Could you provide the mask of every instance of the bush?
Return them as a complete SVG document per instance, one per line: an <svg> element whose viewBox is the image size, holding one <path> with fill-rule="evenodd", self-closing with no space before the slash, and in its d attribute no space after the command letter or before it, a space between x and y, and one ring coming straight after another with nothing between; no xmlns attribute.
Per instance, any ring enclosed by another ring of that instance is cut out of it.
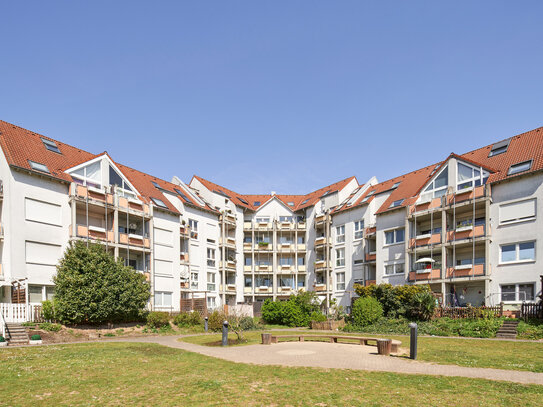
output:
<svg viewBox="0 0 543 407"><path fill-rule="evenodd" d="M144 309L150 297L150 286L146 281L144 275L123 264L122 259L117 260L100 245L94 244L87 246L85 242L76 242L69 245L57 268L57 272L53 279L55 284L54 309L54 317L61 322L75 324L85 323L126 322L141 320L144 314Z"/></svg>
<svg viewBox="0 0 543 407"><path fill-rule="evenodd" d="M411 318L419 320L424 321L430 320L434 313L436 305L435 299L431 293L425 292L417 293L410 298L408 303L406 315Z"/></svg>
<svg viewBox="0 0 543 407"><path fill-rule="evenodd" d="M248 316L240 318L240 323L239 323L242 330L246 331L251 330L256 330L260 328L255 322L254 318Z"/></svg>
<svg viewBox="0 0 543 407"><path fill-rule="evenodd" d="M42 339L40 335L36 334L35 334L31 336L30 339L31 340L40 340Z"/></svg>
<svg viewBox="0 0 543 407"><path fill-rule="evenodd" d="M309 326L313 316L320 313L320 303L316 294L312 292L298 292L297 295L291 295L287 301L273 301L267 298L262 307L262 317L265 322L272 324L279 324L293 327L300 326Z"/></svg>
<svg viewBox="0 0 543 407"><path fill-rule="evenodd" d="M263 320L270 324L282 324L282 310L284 302L282 301L275 301L275 302L270 299L266 299L263 304L261 311Z"/></svg>
<svg viewBox="0 0 543 407"><path fill-rule="evenodd" d="M543 339L543 321L534 319L532 319L526 322L524 321L520 321L517 329L518 333L518 337L524 339L530 339L534 340Z"/></svg>
<svg viewBox="0 0 543 407"><path fill-rule="evenodd" d="M150 312L147 316L147 325L152 328L160 328L165 326L169 326L170 315L166 312L156 311L152 311L154 312Z"/></svg>
<svg viewBox="0 0 543 407"><path fill-rule="evenodd" d="M180 327L188 327L195 326L203 324L203 320L198 312L194 311L188 313L183 312L178 315L176 315L173 321L174 324Z"/></svg>
<svg viewBox="0 0 543 407"><path fill-rule="evenodd" d="M227 318L226 316L223 312L216 310L209 314L208 317L208 329L214 332L219 332L222 330L223 322L228 319Z"/></svg>
<svg viewBox="0 0 543 407"><path fill-rule="evenodd" d="M310 321L321 322L325 322L327 319L326 315L325 315L320 312L315 311L311 313L310 317Z"/></svg>
<svg viewBox="0 0 543 407"><path fill-rule="evenodd" d="M5 338L1 335L0 336L0 343L5 342L6 342Z"/></svg>
<svg viewBox="0 0 543 407"><path fill-rule="evenodd" d="M48 300L42 302L42 309L41 311L43 319L47 321L52 321L56 320L55 314L55 310L54 301Z"/></svg>
<svg viewBox="0 0 543 407"><path fill-rule="evenodd" d="M45 323L41 323L38 325L41 330L52 332L57 332L61 330L62 328L63 327L59 324L46 322Z"/></svg>
<svg viewBox="0 0 543 407"><path fill-rule="evenodd" d="M383 315L383 308L380 302L376 299L372 297L368 297L364 298L360 298L355 301L353 306L352 315L351 315L354 325L359 326L364 326L369 325L379 320Z"/></svg>

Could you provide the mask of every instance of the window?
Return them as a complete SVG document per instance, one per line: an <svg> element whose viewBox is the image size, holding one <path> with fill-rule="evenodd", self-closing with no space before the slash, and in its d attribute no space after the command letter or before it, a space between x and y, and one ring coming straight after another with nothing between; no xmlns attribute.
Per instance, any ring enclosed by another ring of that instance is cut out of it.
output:
<svg viewBox="0 0 543 407"><path fill-rule="evenodd" d="M207 248L207 266L211 267L215 267L216 264L215 259L215 249L209 248Z"/></svg>
<svg viewBox="0 0 543 407"><path fill-rule="evenodd" d="M289 205L287 206L294 206L294 202L290 201L286 203Z"/></svg>
<svg viewBox="0 0 543 407"><path fill-rule="evenodd" d="M252 243L252 236L250 235L245 235L244 238L244 243Z"/></svg>
<svg viewBox="0 0 543 407"><path fill-rule="evenodd" d="M288 236L280 236L279 239L278 238L280 244L292 244L293 242L292 237L287 235Z"/></svg>
<svg viewBox="0 0 543 407"><path fill-rule="evenodd" d="M440 197L445 195L448 184L448 166L446 166L426 188L423 193L421 197L423 201L429 199Z"/></svg>
<svg viewBox="0 0 543 407"><path fill-rule="evenodd" d="M399 206L403 203L404 199L400 199L400 200L393 201L389 207L390 208L398 207Z"/></svg>
<svg viewBox="0 0 543 407"><path fill-rule="evenodd" d="M151 197L151 199L155 205L156 205L163 208L167 208L167 205L161 200L157 198Z"/></svg>
<svg viewBox="0 0 543 407"><path fill-rule="evenodd" d="M391 189L395 189L401 184L401 180L400 182L397 182L392 185Z"/></svg>
<svg viewBox="0 0 543 407"><path fill-rule="evenodd" d="M244 199L238 196L238 199L243 203L246 205L249 205L249 203Z"/></svg>
<svg viewBox="0 0 543 407"><path fill-rule="evenodd" d="M188 203L192 203L191 202L185 194L180 190L176 188L174 188L174 191L184 200Z"/></svg>
<svg viewBox="0 0 543 407"><path fill-rule="evenodd" d="M252 264L252 257L245 257L244 260L244 265L247 266L251 266Z"/></svg>
<svg viewBox="0 0 543 407"><path fill-rule="evenodd" d="M216 301L215 297L207 297L207 307L210 309L214 309L216 306Z"/></svg>
<svg viewBox="0 0 543 407"><path fill-rule="evenodd" d="M305 265L305 257L298 257L297 260L297 264L298 266L302 266Z"/></svg>
<svg viewBox="0 0 543 407"><path fill-rule="evenodd" d="M80 169L75 170L70 173L74 179L75 182L79 184L96 188L101 188L102 183L101 170L101 161L97 161Z"/></svg>
<svg viewBox="0 0 543 407"><path fill-rule="evenodd" d="M215 282L216 274L212 272L208 272L207 275L207 290L210 291L215 291Z"/></svg>
<svg viewBox="0 0 543 407"><path fill-rule="evenodd" d="M259 201L254 201L253 205L256 206L260 206L261 204L261 202Z"/></svg>
<svg viewBox="0 0 543 407"><path fill-rule="evenodd" d="M529 160L529 161L522 162L517 164L511 165L508 171L508 175L512 175L527 171L531 169L532 161L533 160Z"/></svg>
<svg viewBox="0 0 543 407"><path fill-rule="evenodd" d="M522 262L535 261L535 241L530 241L532 242L528 242L509 244L500 246L500 263L507 263Z"/></svg>
<svg viewBox="0 0 543 407"><path fill-rule="evenodd" d="M257 223L268 223L270 222L270 218L268 217L257 217L256 220Z"/></svg>
<svg viewBox="0 0 543 407"><path fill-rule="evenodd" d="M279 219L280 222L290 223L293 222L294 218L291 216L280 216Z"/></svg>
<svg viewBox="0 0 543 407"><path fill-rule="evenodd" d="M172 305L172 292L165 292L157 291L155 292L155 296L154 303L155 307L171 307Z"/></svg>
<svg viewBox="0 0 543 407"><path fill-rule="evenodd" d="M404 228L400 228L398 229L387 231L385 231L385 245L389 245L404 242L404 238L405 232Z"/></svg>
<svg viewBox="0 0 543 407"><path fill-rule="evenodd" d="M297 238L297 244L305 244L305 236L301 235L298 235Z"/></svg>
<svg viewBox="0 0 543 407"><path fill-rule="evenodd" d="M344 291L345 289L345 273L343 272L339 272L341 273L336 273L336 290L340 291Z"/></svg>
<svg viewBox="0 0 543 407"><path fill-rule="evenodd" d="M375 192L377 190L373 190L369 192L364 198L361 202L362 203L366 202Z"/></svg>
<svg viewBox="0 0 543 407"><path fill-rule="evenodd" d="M404 263L395 263L393 264L389 264L385 265L385 275L403 274L404 272Z"/></svg>
<svg viewBox="0 0 543 407"><path fill-rule="evenodd" d="M252 288L252 276L248 275L245 275L244 278L244 287L247 288Z"/></svg>
<svg viewBox="0 0 543 407"><path fill-rule="evenodd" d="M55 152L61 154L61 152L60 150L54 141L43 138L41 138L42 141L44 145L47 150Z"/></svg>
<svg viewBox="0 0 543 407"><path fill-rule="evenodd" d="M480 168L475 168L462 163L458 162L457 186L457 190L475 187L485 184L489 176L488 172L483 170Z"/></svg>
<svg viewBox="0 0 543 407"><path fill-rule="evenodd" d="M297 215L296 217L296 221L299 223L301 223L305 222L305 216L301 215Z"/></svg>
<svg viewBox="0 0 543 407"><path fill-rule="evenodd" d="M305 205L309 200L310 199L305 199L301 204L301 205Z"/></svg>
<svg viewBox="0 0 543 407"><path fill-rule="evenodd" d="M198 272L193 272L195 271L191 272L191 288L194 289L198 289L198 284L199 276Z"/></svg>
<svg viewBox="0 0 543 407"><path fill-rule="evenodd" d="M41 303L43 300L43 291L42 286L34 286L30 285L29 288L29 302L32 303Z"/></svg>
<svg viewBox="0 0 543 407"><path fill-rule="evenodd" d="M535 219L536 215L536 198L533 199L525 200L502 205L500 205L499 210L499 219L500 225L519 222L524 221Z"/></svg>
<svg viewBox="0 0 543 407"><path fill-rule="evenodd" d="M322 196L321 194L321 198L326 196L331 193L331 190L327 190Z"/></svg>
<svg viewBox="0 0 543 407"><path fill-rule="evenodd" d="M191 219L189 219L189 225L191 229L191 231L197 232L198 230L198 221Z"/></svg>
<svg viewBox="0 0 543 407"><path fill-rule="evenodd" d="M40 172L50 173L49 169L48 168L45 164L38 163L30 160L28 160L28 162L30 166L33 170L42 171Z"/></svg>
<svg viewBox="0 0 543 407"><path fill-rule="evenodd" d="M353 263L355 264L353 265L359 265L364 263L364 260L362 259L355 259Z"/></svg>
<svg viewBox="0 0 543 407"><path fill-rule="evenodd" d="M492 157L506 152L508 148L509 142L510 144L510 139L508 139L503 141L496 143L493 145L489 154L488 157Z"/></svg>
<svg viewBox="0 0 543 407"><path fill-rule="evenodd" d="M515 302L534 301L535 295L535 284L531 283L526 283L522 284L515 284L501 285L501 301L506 302Z"/></svg>
<svg viewBox="0 0 543 407"><path fill-rule="evenodd" d="M361 221L355 221L354 224L354 238L355 240L363 238L364 222L364 220L359 220Z"/></svg>
<svg viewBox="0 0 543 407"><path fill-rule="evenodd" d="M341 225L336 227L336 242L339 243L344 243L345 241L345 225Z"/></svg>
<svg viewBox="0 0 543 407"><path fill-rule="evenodd" d="M119 193L124 196L128 196L134 198L135 194L134 193L126 181L110 166L109 169L109 181L110 185L116 185Z"/></svg>
<svg viewBox="0 0 543 407"><path fill-rule="evenodd" d="M279 264L282 266L292 266L294 262L294 259L291 257L280 257L279 260Z"/></svg>
<svg viewBox="0 0 543 407"><path fill-rule="evenodd" d="M337 267L341 267L345 265L345 249L341 248L343 249L337 249L336 252L336 265Z"/></svg>
<svg viewBox="0 0 543 407"><path fill-rule="evenodd" d="M156 182L155 181L151 181L152 185L158 189L161 189L160 185Z"/></svg>

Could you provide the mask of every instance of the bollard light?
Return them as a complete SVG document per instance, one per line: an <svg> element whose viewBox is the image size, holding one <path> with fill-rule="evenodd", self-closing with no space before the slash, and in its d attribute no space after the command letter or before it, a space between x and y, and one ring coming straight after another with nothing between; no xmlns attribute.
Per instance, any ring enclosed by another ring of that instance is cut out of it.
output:
<svg viewBox="0 0 543 407"><path fill-rule="evenodd" d="M222 332L222 346L227 346L228 344L228 321L225 320L223 323Z"/></svg>
<svg viewBox="0 0 543 407"><path fill-rule="evenodd" d="M210 319L206 316L204 319L205 331L207 334L208 330L208 319Z"/></svg>
<svg viewBox="0 0 543 407"><path fill-rule="evenodd" d="M410 358L412 359L416 359L417 357L417 343L418 325L415 323L411 323L409 324L410 330Z"/></svg>

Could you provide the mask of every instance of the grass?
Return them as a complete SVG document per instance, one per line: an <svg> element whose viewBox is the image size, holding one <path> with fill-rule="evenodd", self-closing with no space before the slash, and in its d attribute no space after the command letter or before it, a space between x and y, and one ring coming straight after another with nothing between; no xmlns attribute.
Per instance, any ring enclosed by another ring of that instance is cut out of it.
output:
<svg viewBox="0 0 543 407"><path fill-rule="evenodd" d="M64 406L83 405L131 405L136 406L159 405L221 406L234 404L248 406L274 405L305 406L358 405L417 406L421 405L444 406L456 405L471 406L519 405L528 406L539 406L543 397L543 386L528 385L463 378L452 378L345 370L330 370L310 368L292 368L238 364L153 344L121 343L91 343L28 348L5 349L0 352L0 405L21 406L52 405Z"/></svg>
<svg viewBox="0 0 543 407"><path fill-rule="evenodd" d="M451 364L470 367L491 368L537 372L543 372L543 344L539 342L517 342L476 339L418 337L418 360L442 364ZM203 345L210 345L221 340L221 333L211 335L202 335L187 337L180 339L186 342ZM400 340L403 348L409 348L409 337L392 335L355 334L339 333L343 336L358 336L383 337ZM257 344L261 342L261 332L245 332L247 342L239 345ZM313 333L306 331L295 332L291 331L270 331L276 335L287 334L303 334L308 335ZM231 339L236 338L232 334Z"/></svg>

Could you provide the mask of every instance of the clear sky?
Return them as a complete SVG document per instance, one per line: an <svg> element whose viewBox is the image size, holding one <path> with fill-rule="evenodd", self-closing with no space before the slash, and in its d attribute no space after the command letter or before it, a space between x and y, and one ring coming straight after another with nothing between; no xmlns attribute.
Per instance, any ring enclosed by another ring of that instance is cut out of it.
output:
<svg viewBox="0 0 543 407"><path fill-rule="evenodd" d="M539 1L301 1L70 1L4 1L0 6L0 118L95 153L107 150L117 161L168 180L175 174L188 182L194 173L242 193L304 193L355 174L361 183L375 174L381 181L444 159L451 152L462 153L543 125L543 2Z"/></svg>

